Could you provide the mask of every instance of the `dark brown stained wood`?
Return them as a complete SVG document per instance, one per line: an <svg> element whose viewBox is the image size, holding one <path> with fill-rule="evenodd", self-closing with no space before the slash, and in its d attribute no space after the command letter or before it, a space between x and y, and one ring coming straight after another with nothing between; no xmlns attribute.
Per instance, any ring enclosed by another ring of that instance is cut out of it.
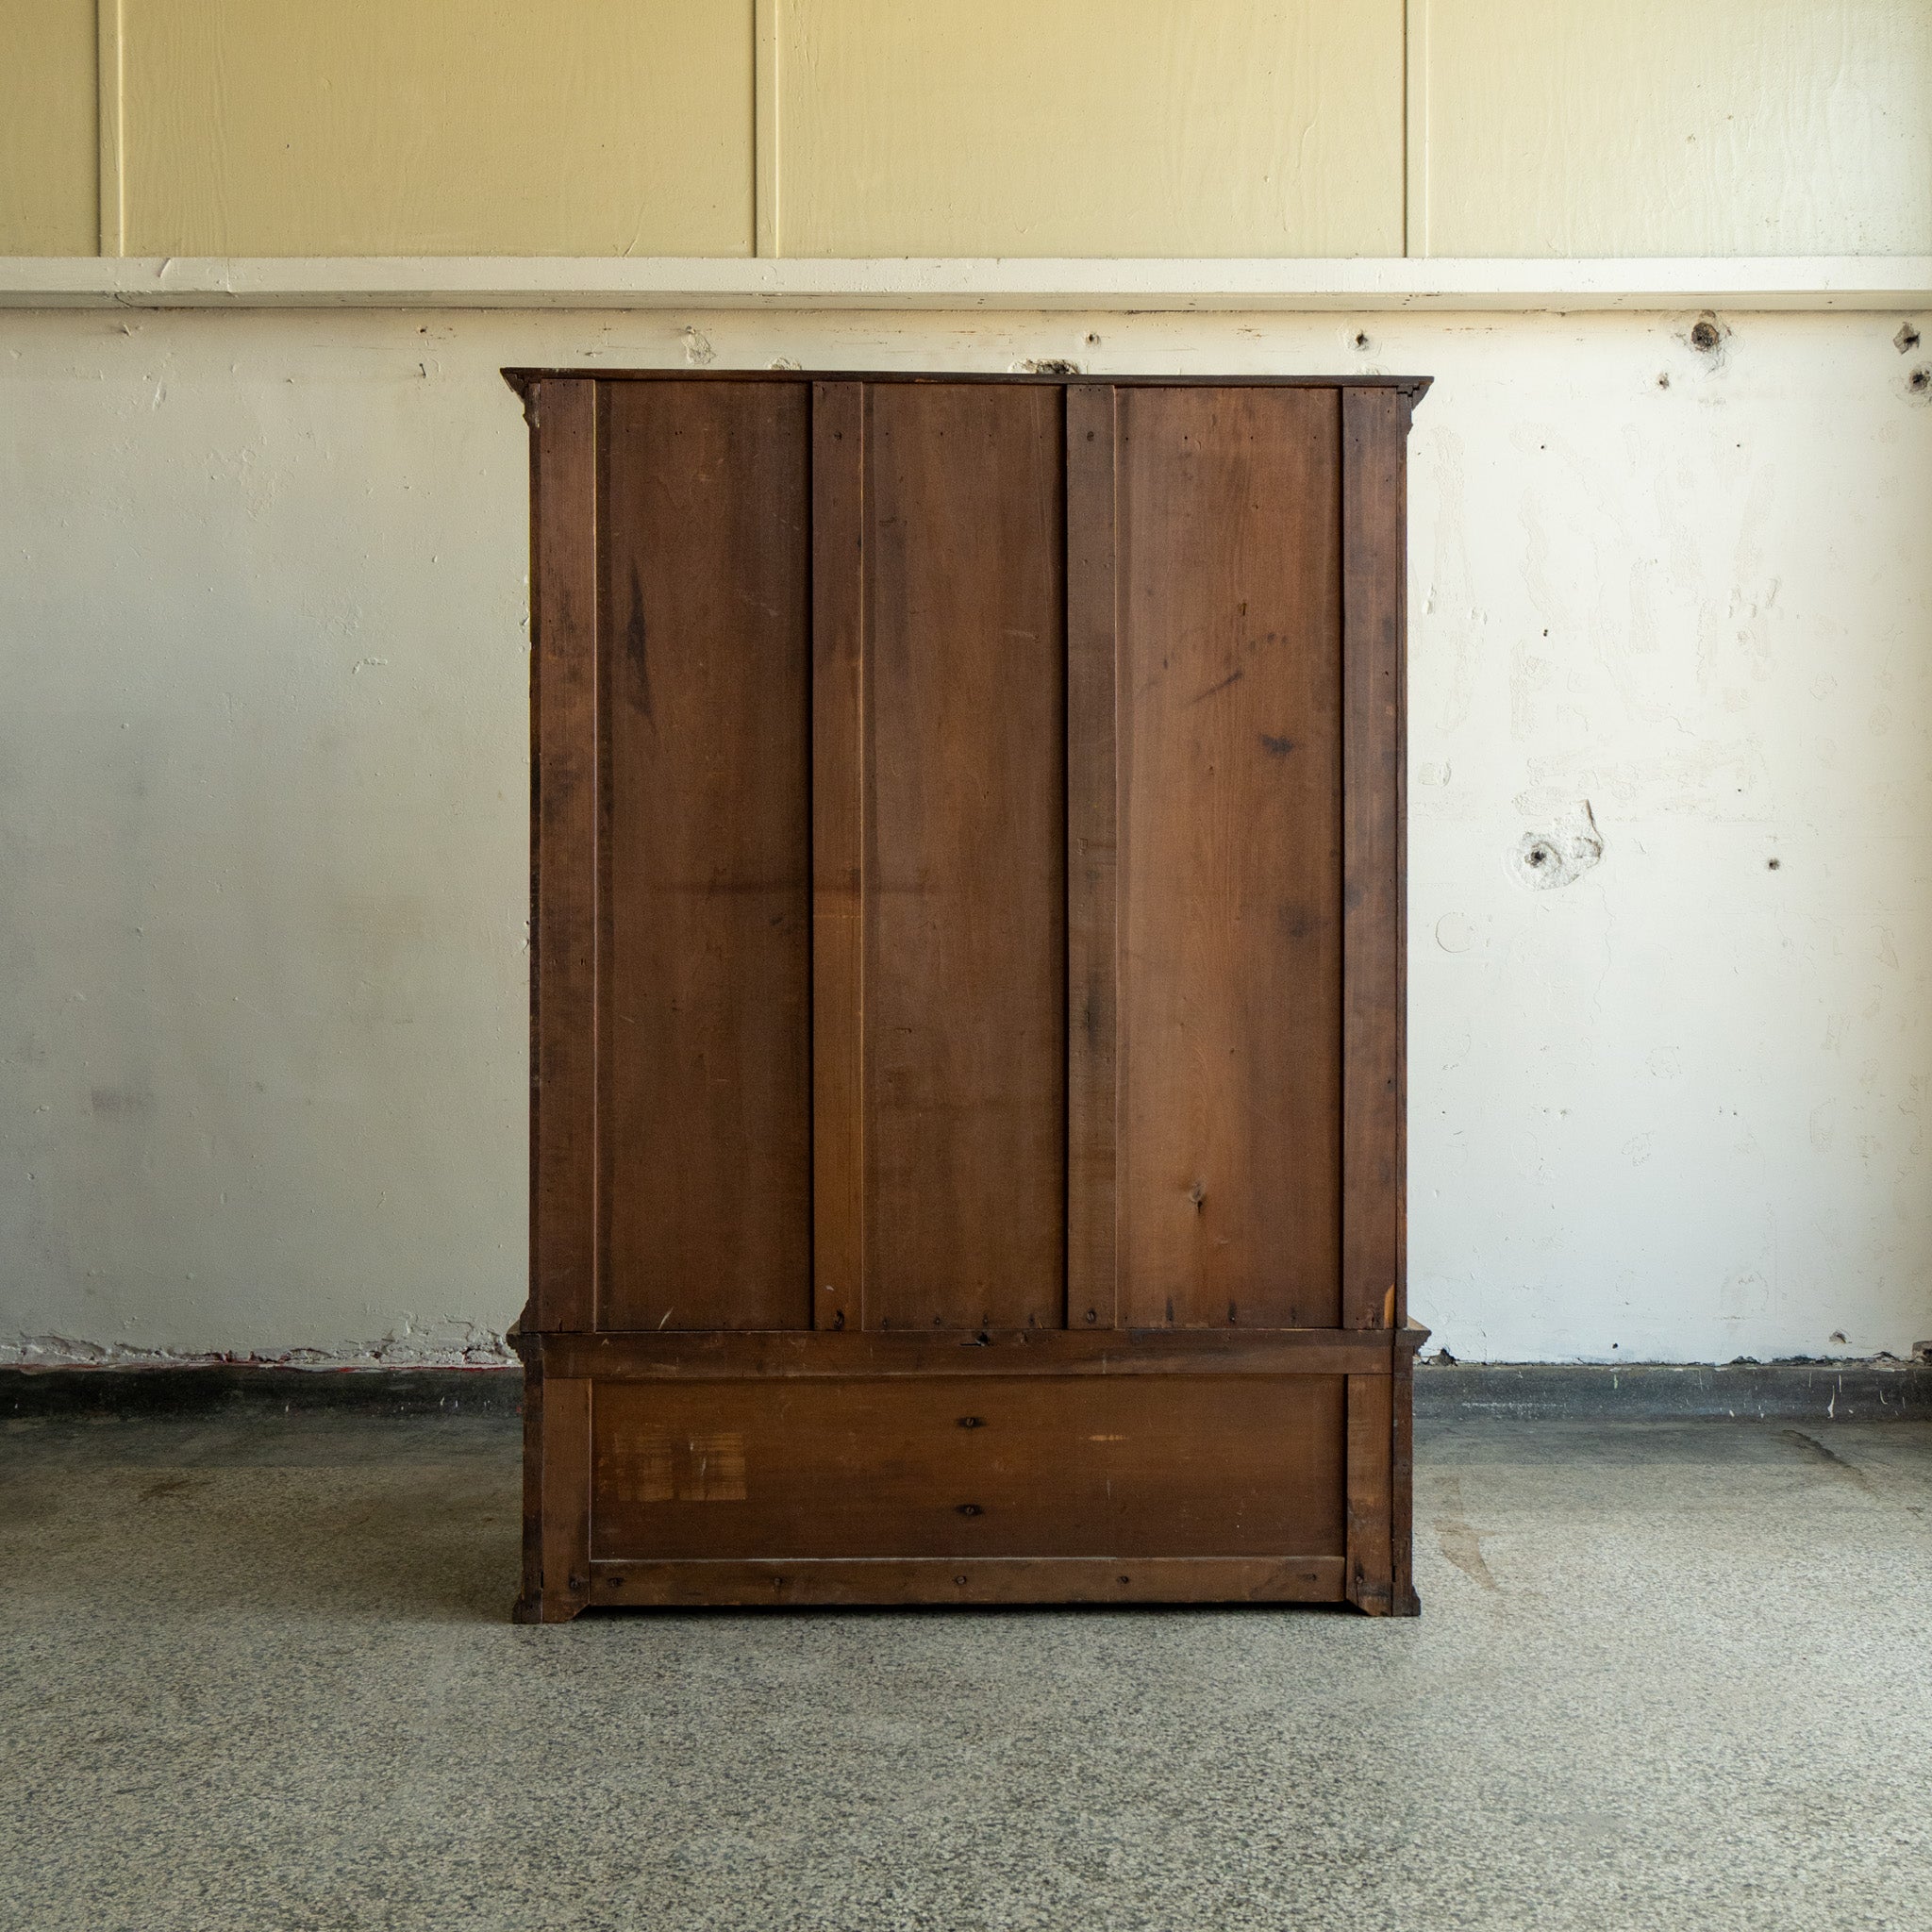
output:
<svg viewBox="0 0 1932 1932"><path fill-rule="evenodd" d="M1333 1603L1341 1599L1342 1558L1318 1556L1296 1557L1082 1558L991 1558L607 1561L592 1563L594 1602L616 1606L1108 1603Z"/></svg>
<svg viewBox="0 0 1932 1932"><path fill-rule="evenodd" d="M1404 895L1402 889L1405 460L1409 401L1394 390L1342 391L1342 541L1344 579L1343 841L1347 891L1343 931L1342 1326L1398 1328L1406 1319L1406 1294L1399 1251L1403 1210Z"/></svg>
<svg viewBox="0 0 1932 1932"><path fill-rule="evenodd" d="M863 1041L863 855L864 392L858 382L815 384L812 393L812 791L811 796L814 1182L814 1325L825 1331L863 1326L864 1252Z"/></svg>
<svg viewBox="0 0 1932 1932"><path fill-rule="evenodd" d="M809 821L810 395L798 386L619 384L605 391L601 448L605 807L600 1145L606 1243L598 1325L625 1329L804 1328L811 1323L811 1132Z"/></svg>
<svg viewBox="0 0 1932 1932"><path fill-rule="evenodd" d="M548 379L532 386L527 402L532 419L532 789L531 1280L529 1325L558 1331L590 1328L595 1320L596 1196L595 1115L597 1041L595 1028L597 734L596 707L596 385L591 381Z"/></svg>
<svg viewBox="0 0 1932 1932"><path fill-rule="evenodd" d="M606 384L663 382L698 383L724 381L785 384L858 381L875 386L924 385L1065 388L1091 380L1074 372L1027 373L1016 372L982 373L901 370L857 373L780 369L700 371L678 367L600 371L598 379ZM1253 375L1233 378L1211 375L1116 375L1106 378L1111 387L1207 388L1233 391L1293 387L1333 391L1342 386L1335 376L1298 375ZM1417 400L1429 389L1434 378L1409 375L1366 375L1348 379L1348 388L1389 388ZM540 379L573 376L576 371L506 368L500 371L508 385L522 394Z"/></svg>
<svg viewBox="0 0 1932 1932"><path fill-rule="evenodd" d="M1345 1378L984 1379L602 1384L593 1424L593 1556L605 1559L824 1557L1208 1557L1341 1555L1345 1550L1342 1502Z"/></svg>
<svg viewBox="0 0 1932 1932"><path fill-rule="evenodd" d="M1403 1060L1404 461L1416 380L866 376L671 371L515 378L533 425L532 1283L516 1344L526 1369L523 1621L561 1622L589 1606L1347 1602L1371 1614L1413 1615L1411 1366L1425 1331L1405 1321Z"/></svg>
<svg viewBox="0 0 1932 1932"><path fill-rule="evenodd" d="M1392 1520L1393 1376L1349 1375L1346 1380L1347 1452L1346 1496L1347 1599L1370 1614L1390 1614L1394 1607Z"/></svg>
<svg viewBox="0 0 1932 1932"><path fill-rule="evenodd" d="M591 1384L586 1380L538 1375L530 1376L525 1391L525 1495L524 1588L514 1612L517 1622L566 1622L588 1606L591 1585L590 1538L591 1421Z"/></svg>
<svg viewBox="0 0 1932 1932"><path fill-rule="evenodd" d="M1117 631L1115 548L1115 392L1110 386L1078 386L1067 390L1067 978L1068 982L1067 1326L1114 1326L1119 1313L1116 1274L1116 769Z"/></svg>
<svg viewBox="0 0 1932 1932"><path fill-rule="evenodd" d="M1391 1374L1392 1357L1386 1334L1337 1330L1114 1330L1084 1327L1074 1330L998 1330L966 1340L957 1332L758 1331L524 1337L521 1346L551 1374L611 1381L976 1376L1099 1375L1103 1376Z"/></svg>
<svg viewBox="0 0 1932 1932"><path fill-rule="evenodd" d="M542 1424L543 1364L541 1347L534 1334L510 1331L524 1361L524 1383L522 1409L524 1430L521 1591L512 1607L512 1621L527 1624L541 1622L543 1538L546 1517L543 1488L544 1448Z"/></svg>
<svg viewBox="0 0 1932 1932"><path fill-rule="evenodd" d="M1338 1321L1341 1066L1341 622L1339 405L1333 390L1151 388L1121 391L1117 497L1121 627L1120 1091L1119 1189L1123 1320L1130 1325L1325 1326Z"/></svg>
<svg viewBox="0 0 1932 1932"><path fill-rule="evenodd" d="M1392 1355L1393 1374L1391 1496L1391 1615L1406 1616L1419 1615L1420 1606L1413 1580L1412 1521L1413 1485L1413 1369L1416 1346L1400 1334Z"/></svg>
<svg viewBox="0 0 1932 1932"><path fill-rule="evenodd" d="M1055 390L934 385L869 389L866 398L864 694L864 1324L874 1329L1060 1325L1064 1319L1066 999L1063 408Z"/></svg>

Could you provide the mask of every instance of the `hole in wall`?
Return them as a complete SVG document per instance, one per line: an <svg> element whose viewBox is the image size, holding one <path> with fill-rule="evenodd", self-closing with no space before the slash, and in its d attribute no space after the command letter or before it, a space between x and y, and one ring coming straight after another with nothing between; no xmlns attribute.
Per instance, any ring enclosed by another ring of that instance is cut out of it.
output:
<svg viewBox="0 0 1932 1932"><path fill-rule="evenodd" d="M1559 813L1548 827L1524 833L1512 858L1512 870L1519 882L1538 891L1568 886L1602 860L1604 846L1589 800L1582 800Z"/></svg>

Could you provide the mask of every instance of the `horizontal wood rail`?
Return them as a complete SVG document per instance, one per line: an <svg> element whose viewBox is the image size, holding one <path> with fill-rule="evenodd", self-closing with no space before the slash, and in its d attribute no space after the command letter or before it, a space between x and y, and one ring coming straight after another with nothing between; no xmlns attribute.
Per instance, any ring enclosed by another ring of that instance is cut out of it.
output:
<svg viewBox="0 0 1932 1932"><path fill-rule="evenodd" d="M546 1376L603 1380L820 1377L1202 1374L1388 1374L1397 1350L1411 1355L1429 1331L1412 1324L1398 1330L1269 1329L1104 1331L1041 1329L934 1336L828 1331L643 1332L588 1334L526 1333L513 1339L520 1352Z"/></svg>

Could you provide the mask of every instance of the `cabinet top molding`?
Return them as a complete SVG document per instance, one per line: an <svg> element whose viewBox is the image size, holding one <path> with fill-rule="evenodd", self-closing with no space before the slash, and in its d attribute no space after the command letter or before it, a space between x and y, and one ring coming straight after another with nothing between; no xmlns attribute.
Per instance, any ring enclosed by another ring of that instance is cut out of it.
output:
<svg viewBox="0 0 1932 1932"><path fill-rule="evenodd" d="M510 388L527 400L529 386L543 381L798 383L924 384L979 384L1170 389L1198 387L1235 389L1261 388L1392 389L1414 404L1431 388L1434 377L1398 375L1182 375L1087 373L1070 366L1017 372L728 369L610 369L599 367L505 368L500 372Z"/></svg>
<svg viewBox="0 0 1932 1932"><path fill-rule="evenodd" d="M1740 310L1910 310L1932 305L1932 257L1542 259L1441 258L0 258L0 307L21 308L275 308L1085 311L1497 311L1666 310L1715 307Z"/></svg>

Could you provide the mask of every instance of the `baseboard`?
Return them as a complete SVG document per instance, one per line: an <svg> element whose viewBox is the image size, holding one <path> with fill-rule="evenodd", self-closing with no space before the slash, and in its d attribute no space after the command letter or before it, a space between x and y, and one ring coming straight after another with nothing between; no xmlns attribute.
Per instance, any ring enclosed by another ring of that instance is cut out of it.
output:
<svg viewBox="0 0 1932 1932"><path fill-rule="evenodd" d="M1496 1420L1653 1421L1667 1420L1810 1421L1932 1420L1932 1363L1867 1360L1845 1362L1738 1362L1723 1365L1418 1364L1414 1379L1415 1414L1420 1424Z"/></svg>
<svg viewBox="0 0 1932 1932"><path fill-rule="evenodd" d="M515 1416L521 1408L524 1377L520 1367L315 1370L240 1364L175 1367L0 1367L0 1418L157 1419L343 1413L388 1417Z"/></svg>
<svg viewBox="0 0 1932 1932"><path fill-rule="evenodd" d="M1415 1413L1422 1424L1500 1420L1653 1421L1669 1420L1811 1421L1932 1420L1932 1363L1873 1362L1675 1365L1442 1364L1424 1361L1415 1370ZM200 1418L222 1415L516 1416L522 1408L523 1376L520 1368L321 1371L241 1365L175 1368L0 1367L0 1418Z"/></svg>

